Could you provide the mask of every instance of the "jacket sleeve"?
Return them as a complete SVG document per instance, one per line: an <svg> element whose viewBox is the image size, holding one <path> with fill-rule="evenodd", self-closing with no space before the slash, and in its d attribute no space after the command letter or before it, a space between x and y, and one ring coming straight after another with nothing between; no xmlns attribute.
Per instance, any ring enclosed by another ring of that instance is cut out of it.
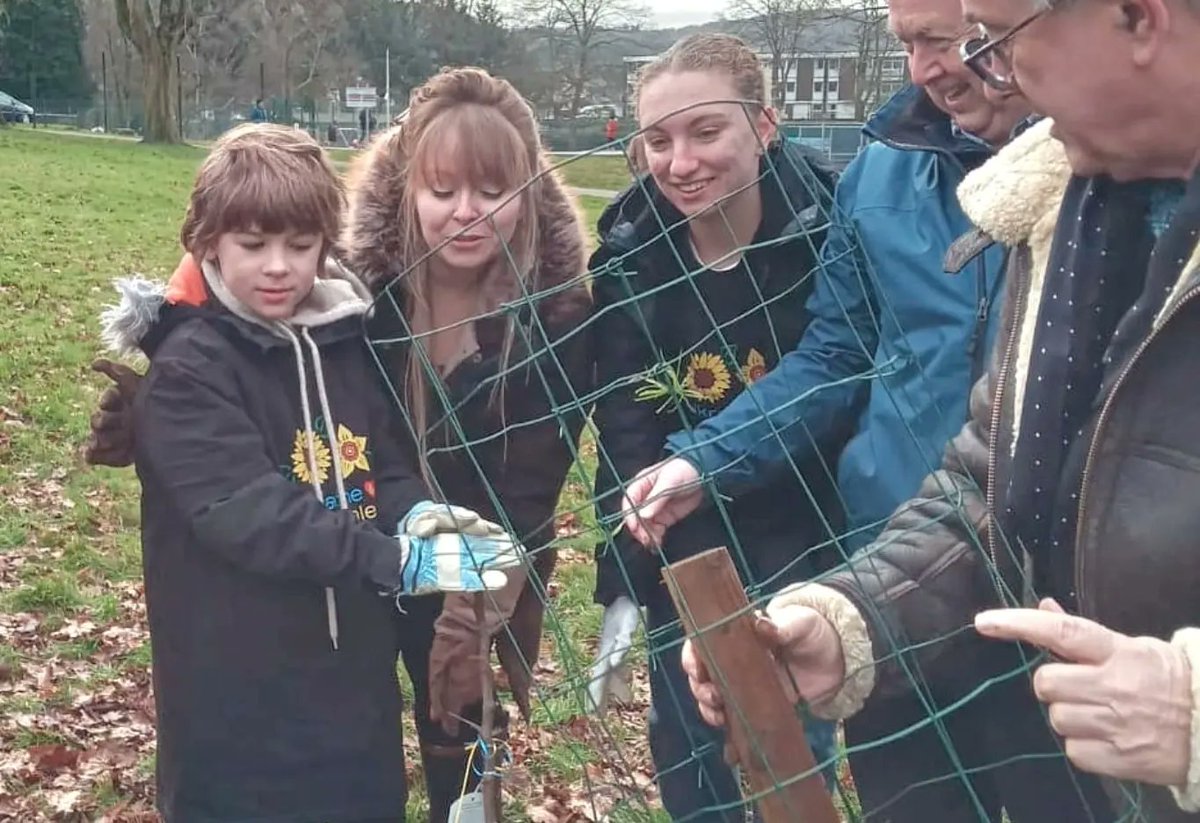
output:
<svg viewBox="0 0 1200 823"><path fill-rule="evenodd" d="M840 634L848 676L841 690L813 711L826 718L839 719L855 714L866 700L902 693L914 686L909 672L944 683L979 675L972 656L987 644L969 628L976 612L1002 602L1002 592L1020 594L1019 566L1006 548L999 557L989 558L986 531L990 523L986 497L994 381L990 371L972 388L969 420L945 450L940 469L924 479L916 497L898 508L879 537L819 584L798 585L782 591L771 605L796 604L812 607L828 618Z"/></svg>
<svg viewBox="0 0 1200 823"><path fill-rule="evenodd" d="M638 401L635 396L646 372L660 362L650 330L653 326L649 302L641 299L629 280L639 275L625 272L603 247L594 255L589 267L597 273L594 287L595 313L592 320L597 347L596 379L598 396L593 417L598 437L594 494L597 516L606 539L596 546L597 578L595 601L606 606L622 595L640 602L655 579L659 563L657 557L639 545L614 521L621 510L625 484L643 469L662 459L662 426L656 415L656 403Z"/></svg>
<svg viewBox="0 0 1200 823"><path fill-rule="evenodd" d="M813 457L819 446L845 429L846 421L857 414L875 372L874 361L878 337L876 289L853 224L855 189L860 176L852 165L837 187L833 222L821 251L814 289L807 306L811 319L798 344L767 374L741 394L725 410L691 429L674 432L667 439L667 450L692 462L702 475L713 476L720 492L736 497L760 485L787 466L788 456L798 463Z"/></svg>
<svg viewBox="0 0 1200 823"><path fill-rule="evenodd" d="M399 584L399 549L395 539L356 519L351 511L328 511L308 486L292 483L272 463L259 430L241 407L235 386L223 376L221 365L204 360L202 368L182 357L162 353L145 379L135 415L137 469L144 484L156 484L184 533L190 533L198 546L249 572L266 576L310 581L325 585L368 583L386 590Z"/></svg>

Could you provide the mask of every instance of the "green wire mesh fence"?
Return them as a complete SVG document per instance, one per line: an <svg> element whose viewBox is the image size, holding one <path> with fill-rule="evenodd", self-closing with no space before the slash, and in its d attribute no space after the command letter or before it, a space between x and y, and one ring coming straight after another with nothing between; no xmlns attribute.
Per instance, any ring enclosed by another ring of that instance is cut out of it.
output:
<svg viewBox="0 0 1200 823"><path fill-rule="evenodd" d="M429 457L429 483L448 502L463 503L464 488L507 528L528 533L512 508L521 495L522 477L504 466L538 458L522 453L521 433L542 429L571 457L563 492L543 540L527 545L535 568L527 583L545 613L541 650L520 661L532 684L529 719L511 722L495 765L505 796L504 820L672 820L662 807L657 786L681 775L689 781L690 810L676 820L750 820L756 799L736 791L739 775L722 762L724 738L696 721L692 698L681 679L661 676L651 712L648 681L664 667L676 667L684 635L678 618L643 617L625 662L632 674L632 690L599 712L590 689L603 608L593 602L595 554L616 566L618 579L631 598L648 572L657 577L662 557L628 552L630 538L621 527L621 499L631 477L627 456L609 447L624 438L651 442L653 455L640 469L664 457L661 433L694 427L717 407L711 400L735 395L796 345L805 296L832 265L867 298L856 308L842 306L869 367L842 379L837 386L815 386L769 409L755 393L758 412L769 417L836 387L858 398L846 422L851 430L867 392L881 393L900 410L919 405L948 414L932 383L916 381L924 397L890 377L925 368L907 349L883 338L883 324L903 327L846 216L838 211L826 182L798 153L760 145L763 155L755 185L772 210L762 221L776 227L737 249L739 272L716 272L699 264L687 240L687 221L666 203L647 176L631 176L631 189L622 206L613 206L607 241L586 272L552 285L518 276L519 294L469 322L498 324L503 331L498 349L441 376L422 345L439 329L415 331L410 322L411 287L436 249L380 290L366 334L401 418ZM816 766L827 773L843 820L888 820L890 806L937 782L962 788L967 819L998 820L996 804L974 779L1015 762L1062 763L1063 751L1014 752L1006 759L988 763L960 750L974 742L955 732L956 717L1007 684L1026 684L1039 658L1030 652L1002 671L967 672L953 688L929 681L915 662L916 653L943 644L949 654L974 634L966 625L917 645L900 636L883 637L891 651L876 663L901 666L911 688L905 699L920 710L877 738L838 748ZM847 432L821 442L770 423L767 437L779 454L779 471L762 486L792 490L788 514L810 520L805 544L793 545L784 562L764 562L740 501L720 492L714 477L701 478L708 531L670 560L714 546L727 546L755 609L789 582L823 579L884 523L846 527L846 501L837 485L837 456ZM873 752L885 759L897 744L915 735L934 735L945 762L918 784L897 787L894 796L864 814L846 758ZM1029 580L1015 590L998 571L998 561L1024 568L1019 551L1000 538L998 559L978 536L972 546L999 604L1028 603ZM555 297L584 285L596 302L585 321L556 329L539 309ZM970 490L944 484L945 517L962 518L966 535L977 535L959 503ZM932 473L944 445L909 427L907 434L929 460L922 473ZM647 743L676 712L675 743L659 747L657 767ZM410 382L419 377L428 388L427 413L414 415ZM770 346L750 352L738 336L749 322ZM858 550L858 573L872 575L878 541ZM639 132L614 143L636 167ZM597 366L582 372L567 360L586 347ZM500 263L515 273L526 263L506 244ZM1142 819L1137 793L1126 791L1126 820ZM530 196L555 169L547 169L514 197ZM614 431L634 418L652 421L649 430ZM712 289L713 277L737 277L738 288ZM797 439L808 439L809 461L795 458ZM517 715L502 679L497 699ZM810 775L779 775L776 789ZM686 314L690 333L670 332ZM772 261L772 272L753 271L756 261ZM612 231L624 221L630 230L614 242ZM739 297L713 305L714 293ZM927 820L950 819L934 808ZM538 397L540 402L516 403L515 397ZM638 410L624 419L614 408Z"/></svg>

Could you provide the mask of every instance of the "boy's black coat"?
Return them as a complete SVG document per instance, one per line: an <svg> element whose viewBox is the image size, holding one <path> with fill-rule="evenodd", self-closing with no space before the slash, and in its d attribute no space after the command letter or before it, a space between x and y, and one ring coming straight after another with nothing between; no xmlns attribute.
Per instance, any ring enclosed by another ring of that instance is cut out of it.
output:
<svg viewBox="0 0 1200 823"><path fill-rule="evenodd" d="M311 331L320 349L333 421L322 420L309 350L304 349L314 428L326 448L343 448L350 510L339 512L333 462L327 465L322 502L304 477L303 426L296 361L291 343L240 319L210 300L204 308L165 307L153 334L142 341L153 361L136 402L136 464L142 484L143 551L158 717L158 804L167 821L342 821L402 814L406 793L401 732L401 696L395 673L397 646L393 600L378 593L398 583L399 559L394 533L398 518L424 495L389 441L389 409L361 336L361 317L349 317ZM335 587L341 648L333 650L326 621L325 585Z"/></svg>

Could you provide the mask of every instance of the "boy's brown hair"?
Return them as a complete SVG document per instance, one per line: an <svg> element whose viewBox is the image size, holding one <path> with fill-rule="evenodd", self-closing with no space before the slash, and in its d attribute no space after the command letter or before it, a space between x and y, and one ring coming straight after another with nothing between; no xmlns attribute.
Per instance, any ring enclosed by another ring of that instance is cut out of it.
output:
<svg viewBox="0 0 1200 823"><path fill-rule="evenodd" d="M197 173L180 236L182 246L198 260L214 247L218 237L226 232L256 230L267 233L297 232L319 234L323 239L323 256L337 239L345 197L343 185L321 146L305 131L276 124L258 123L240 125L220 136Z"/></svg>

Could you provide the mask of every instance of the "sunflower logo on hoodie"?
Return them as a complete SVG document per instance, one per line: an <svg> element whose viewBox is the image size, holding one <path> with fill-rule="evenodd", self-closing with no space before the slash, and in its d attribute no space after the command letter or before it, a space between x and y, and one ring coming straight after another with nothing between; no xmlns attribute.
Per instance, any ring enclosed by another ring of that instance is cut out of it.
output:
<svg viewBox="0 0 1200 823"><path fill-rule="evenodd" d="M732 384L729 369L718 355L705 352L690 355L686 374L683 381L685 388L691 390L697 398L710 403L717 403L726 395Z"/></svg>
<svg viewBox="0 0 1200 823"><path fill-rule="evenodd" d="M310 469L309 450L306 446L307 436L303 430L297 430L294 441L291 456L293 474L299 482L310 484L314 481ZM332 459L330 451L324 440L313 433L311 444L312 462L315 466L317 483L324 483L328 477L328 472Z"/></svg>

